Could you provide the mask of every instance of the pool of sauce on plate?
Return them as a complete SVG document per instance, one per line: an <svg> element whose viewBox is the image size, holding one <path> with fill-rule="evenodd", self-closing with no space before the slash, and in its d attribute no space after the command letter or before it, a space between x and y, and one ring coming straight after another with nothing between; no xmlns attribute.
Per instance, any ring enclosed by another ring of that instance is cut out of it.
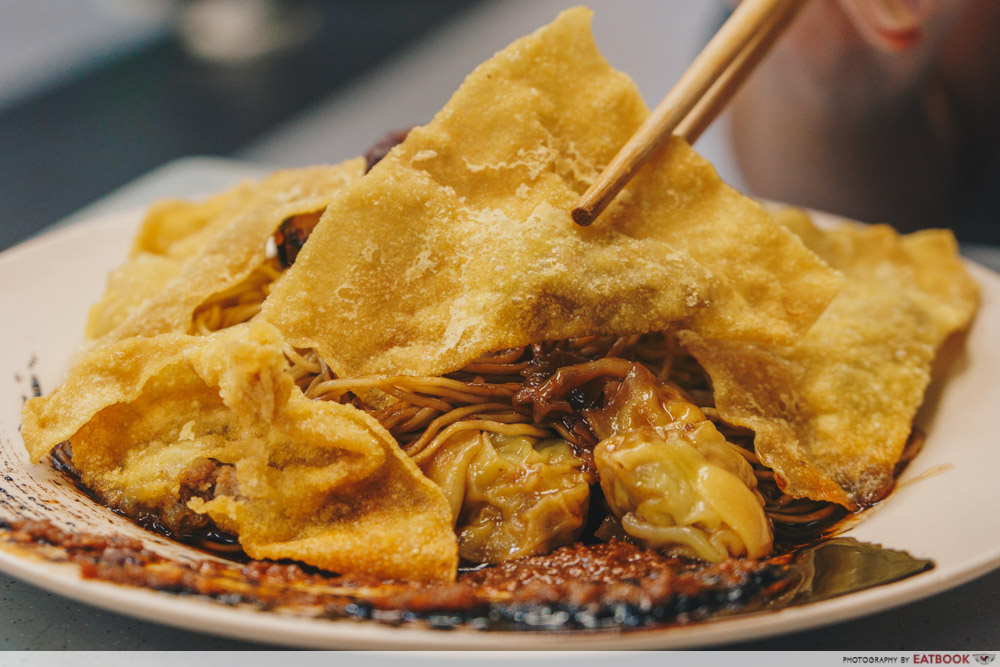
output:
<svg viewBox="0 0 1000 667"><path fill-rule="evenodd" d="M487 567L462 567L455 582L421 583L342 576L290 562L254 561L245 556L234 538L211 527L199 534L182 536L185 543L223 558L180 563L145 547L141 539L64 531L49 521L0 521L0 541L50 560L75 564L84 578L211 599L221 603L335 619L361 619L394 625L412 625L437 629L548 631L592 631L671 626L797 606L897 581L932 568L932 563L908 554L844 537L824 537L807 526L782 536L777 555L756 561L735 559L709 565L672 557L622 541L569 545L542 556L534 556ZM138 517L140 525L176 539L150 516ZM60 467L73 478L65 460ZM827 523L824 534L836 531Z"/></svg>

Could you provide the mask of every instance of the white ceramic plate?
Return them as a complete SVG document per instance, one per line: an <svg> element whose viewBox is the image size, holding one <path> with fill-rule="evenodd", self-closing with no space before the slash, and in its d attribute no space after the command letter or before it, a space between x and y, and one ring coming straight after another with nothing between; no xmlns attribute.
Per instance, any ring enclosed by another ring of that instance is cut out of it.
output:
<svg viewBox="0 0 1000 667"><path fill-rule="evenodd" d="M935 560L933 570L893 584L801 607L680 627L613 633L579 633L570 640L573 648L655 648L703 646L800 630L887 609L957 586L1000 565L1000 531L985 529L996 525L997 481L1000 459L993 422L1000 395L1000 275L971 263L969 269L982 287L982 308L946 383L936 382L919 420L929 436L923 451L904 473L898 489L849 535ZM31 392L34 377L46 392L58 384L81 337L87 309L103 292L107 272L123 260L141 213L134 211L106 216L35 239L0 255L0 311L4 323L0 362L0 516L46 517L66 529L102 533L112 531L144 539L149 548L182 561L207 557L203 554L146 532L88 499L45 465L31 466L18 434L21 403ZM53 564L17 550L0 549L0 570L57 593L121 613L194 630L259 641L320 648L566 648L568 636L537 633L505 633L397 628L356 621L327 621L228 607L214 602L82 579L73 566Z"/></svg>

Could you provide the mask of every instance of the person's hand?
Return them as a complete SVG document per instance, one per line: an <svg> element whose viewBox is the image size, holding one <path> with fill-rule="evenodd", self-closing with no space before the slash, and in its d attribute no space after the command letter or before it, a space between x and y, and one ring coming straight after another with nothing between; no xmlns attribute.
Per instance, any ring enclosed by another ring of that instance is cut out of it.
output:
<svg viewBox="0 0 1000 667"><path fill-rule="evenodd" d="M1000 0L810 0L733 101L730 117L735 149L746 179L757 195L831 210L871 221L889 221L902 227L957 224L956 215L976 187L982 167L996 152L1000 134L994 117L1000 105L1000 88L992 84L1000 70L1000 42L995 38L1000 24Z"/></svg>
<svg viewBox="0 0 1000 667"><path fill-rule="evenodd" d="M765 68L784 76L796 93L813 97L815 102L840 107L855 105L884 105L913 90L916 82L925 76L956 20L967 6L970 0L813 0L807 4L776 46Z"/></svg>
<svg viewBox="0 0 1000 667"><path fill-rule="evenodd" d="M829 14L838 11L849 20L856 34L873 48L887 52L897 52L914 48L919 44L923 35L923 27L925 22L932 18L934 0L840 0L836 3L818 3L827 5L824 10ZM831 20L837 20L841 17L831 17Z"/></svg>

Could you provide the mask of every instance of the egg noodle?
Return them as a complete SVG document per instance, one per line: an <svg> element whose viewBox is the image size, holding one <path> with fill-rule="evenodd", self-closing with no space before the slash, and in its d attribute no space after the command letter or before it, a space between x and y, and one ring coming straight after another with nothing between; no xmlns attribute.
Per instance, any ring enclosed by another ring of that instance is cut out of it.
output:
<svg viewBox="0 0 1000 667"><path fill-rule="evenodd" d="M556 350L590 361L606 358L628 359L648 367L658 378L677 384L725 436L727 443L753 466L759 494L764 500L765 513L776 527L808 528L816 535L846 516L844 509L835 503L793 497L780 490L773 471L762 464L754 452L752 431L725 423L715 409L710 382L700 365L678 345L669 331L618 337L598 336L550 342L500 351L473 361L460 370L442 377L383 376L337 379L317 353L285 345L285 354L294 380L308 398L349 403L373 415L398 441L403 449L418 465L427 461L449 439L463 431L482 431L510 436L527 436L540 439L563 438L576 452L588 452L598 440L578 415L568 415L535 423L530 406L513 404L515 398L525 385L524 373L535 360ZM278 259L269 259L237 286L208 300L195 314L191 332L205 334L249 320L257 314L272 282L283 273ZM923 437L915 430L902 459L901 467L918 452ZM368 404L358 395L371 395L371 389L382 393L384 407Z"/></svg>

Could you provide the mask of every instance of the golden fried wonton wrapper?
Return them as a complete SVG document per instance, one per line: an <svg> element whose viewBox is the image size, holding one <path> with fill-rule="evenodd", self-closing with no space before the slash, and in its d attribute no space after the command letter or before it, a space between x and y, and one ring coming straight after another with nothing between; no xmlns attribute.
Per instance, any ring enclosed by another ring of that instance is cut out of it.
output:
<svg viewBox="0 0 1000 667"><path fill-rule="evenodd" d="M184 200L162 200L154 203L147 212L132 244L131 257L146 253L183 259L198 253L211 236L230 221L247 213L260 204L276 189L286 189L294 183L287 178L296 171L277 172L278 180L268 179L261 183L244 182L199 202ZM279 181L284 181L284 185L279 185Z"/></svg>
<svg viewBox="0 0 1000 667"><path fill-rule="evenodd" d="M800 211L787 210L776 216L804 239L808 246L849 278L846 286L805 337L792 347L710 340L691 332L681 332L680 340L711 375L718 411L726 421L755 430L755 450L762 461L774 470L780 487L789 495L836 502L854 510L884 497L892 489L894 468L899 460L929 381L933 355L949 334L968 326L977 304L978 288L964 270L951 232L930 229L902 237L887 226L845 225L829 231L820 230Z"/></svg>
<svg viewBox="0 0 1000 667"><path fill-rule="evenodd" d="M105 292L101 299L90 307L85 332L88 339L98 338L106 334L123 322L137 307L164 289L167 284L177 276L184 262L176 258L145 252L132 257L109 275Z"/></svg>
<svg viewBox="0 0 1000 667"><path fill-rule="evenodd" d="M294 345L315 348L341 377L380 373L435 374L453 370L486 352L546 340L600 333L646 332L680 321L713 337L790 342L807 329L840 287L840 278L754 203L723 184L710 165L677 139L655 154L631 186L592 228L579 228L568 216L578 197L649 113L633 83L609 66L596 49L589 31L590 11L577 9L564 12L554 23L514 43L475 70L430 124L416 129L365 177L348 188L332 203L288 273L277 282L262 312Z"/></svg>
<svg viewBox="0 0 1000 667"><path fill-rule="evenodd" d="M105 295L90 308L85 334L91 339L98 338L106 334L124 321L135 308L160 291L181 271L184 261L204 248L219 229L261 203L261 196L269 190L247 182L200 202L181 200L165 200L154 203L147 212L133 242L128 261L111 273Z"/></svg>
<svg viewBox="0 0 1000 667"><path fill-rule="evenodd" d="M363 175L365 163L361 157L332 166L319 166L279 171L254 184L244 184L200 203L178 201L164 202L153 207L140 228L129 261L112 274L105 296L92 307L87 326L87 336L109 342L137 335L152 335L169 332L189 333L194 311L209 298L238 284L264 261L267 242L281 222L289 217L323 210L339 190Z"/></svg>
<svg viewBox="0 0 1000 667"><path fill-rule="evenodd" d="M448 503L440 489L426 478L376 420L351 406L305 398L289 376L278 332L264 322L252 322L202 337L173 334L133 338L89 351L75 366L66 382L49 396L27 402L21 434L35 463L58 443L68 439L83 482L109 504L132 514L151 511L175 531L206 513L221 527L238 535L244 550L253 558L288 558L342 573L422 580L453 580L457 565L457 547Z"/></svg>

